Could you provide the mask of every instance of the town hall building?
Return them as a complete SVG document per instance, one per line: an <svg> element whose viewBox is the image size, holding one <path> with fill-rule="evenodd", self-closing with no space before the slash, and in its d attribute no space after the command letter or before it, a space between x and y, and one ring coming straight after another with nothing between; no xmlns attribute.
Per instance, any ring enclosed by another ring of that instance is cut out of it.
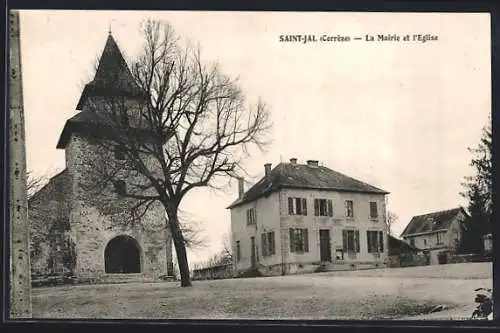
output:
<svg viewBox="0 0 500 333"><path fill-rule="evenodd" d="M100 124L94 122L91 113L110 91L126 98L127 103L136 103L140 97L139 90L111 32L108 37L93 80L86 85L76 107L78 113L66 121L56 147L65 151L66 166L64 170L50 179L48 183L29 199L28 212L31 232L31 263L33 279L46 276L71 276L83 280L102 281L124 276L151 281L173 276L172 253L172 241L170 231L166 226L166 217L164 209L160 204L153 204L141 218L141 223L134 224L118 223L126 207L118 205L133 205L131 201L123 201L116 190L109 189L99 194L116 203L119 209L105 210L96 204L102 197L90 198L81 184L90 182L89 169L92 161L118 157L102 156L95 149L95 141L103 139L99 135ZM106 77L119 77L119 85L111 87ZM105 112L104 107L100 110L98 105L97 112Z"/></svg>
<svg viewBox="0 0 500 333"><path fill-rule="evenodd" d="M297 158L292 158L289 163L280 163L273 170L270 164L265 164L263 178L245 192L243 186L244 180L240 178L238 199L229 206L231 218L232 245L235 275L240 275L256 269L263 275L281 275L316 271L320 269L329 270L336 270L384 267L388 264L388 241L386 223L386 196L388 192L321 165L316 160L310 160L303 164L297 162Z"/></svg>

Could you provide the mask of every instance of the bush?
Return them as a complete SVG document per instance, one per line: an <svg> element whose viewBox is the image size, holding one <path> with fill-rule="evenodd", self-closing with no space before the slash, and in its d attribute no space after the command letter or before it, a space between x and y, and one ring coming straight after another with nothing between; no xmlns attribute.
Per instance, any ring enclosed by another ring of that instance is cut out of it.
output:
<svg viewBox="0 0 500 333"><path fill-rule="evenodd" d="M314 273L326 272L327 270L327 265L323 263L321 264L317 267L314 269Z"/></svg>
<svg viewBox="0 0 500 333"><path fill-rule="evenodd" d="M241 273L236 277L240 278L248 278L263 277L262 273L257 269L255 268L251 268L253 269L249 269Z"/></svg>

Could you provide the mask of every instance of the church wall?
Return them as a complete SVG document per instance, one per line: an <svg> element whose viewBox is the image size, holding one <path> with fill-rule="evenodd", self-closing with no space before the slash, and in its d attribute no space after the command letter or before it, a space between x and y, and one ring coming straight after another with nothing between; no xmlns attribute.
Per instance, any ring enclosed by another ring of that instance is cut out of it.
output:
<svg viewBox="0 0 500 333"><path fill-rule="evenodd" d="M29 200L28 205L28 217L30 225L31 248L30 255L32 275L35 279L44 275L71 274L75 263L73 250L74 244L74 240L70 236L69 227L69 218L71 207L71 180L68 176L67 169L61 173L50 179L48 183Z"/></svg>
<svg viewBox="0 0 500 333"><path fill-rule="evenodd" d="M64 173L52 179L32 200L30 222L33 227L33 270L37 272L60 271L68 268L78 278L98 279L102 277L106 278L105 269L105 250L110 240L123 234L133 238L140 249L141 272L143 276L156 278L162 275L172 275L172 242L170 232L166 227L165 211L160 203L155 202L136 223L130 223L130 206L137 204L136 200L120 197L112 184L102 189L94 185L102 179L102 174L95 170L114 161L115 154L108 150L102 150L99 143L102 139L87 131L89 123L88 116L93 111L100 115L116 110L116 102L123 102L128 113L128 118L134 127L144 128L136 122L140 117L137 101L137 92L133 87L133 79L112 36L108 36L105 48L101 57L95 77L84 90L77 109L86 113L68 123L60 142L65 145L66 169ZM124 180L125 186L141 182L138 174L119 177ZM117 74L121 87L111 87ZM115 264L123 264L119 261L126 256L117 253ZM109 96L119 97L110 104ZM106 91L107 98L98 96ZM123 265L115 270L123 271ZM123 245L129 249L132 245ZM65 141L70 134L69 142ZM122 97L116 96L117 91Z"/></svg>
<svg viewBox="0 0 500 333"><path fill-rule="evenodd" d="M141 219L140 223L131 224L128 220L130 216L127 209L137 201L121 198L111 186L106 187L98 197L93 194L94 186L88 191L88 185L93 183L93 177L100 175L92 170L96 164L96 159L112 158L111 153L100 151L98 144L90 144L87 138L81 135L73 135L66 149L68 168L72 170L74 200L70 218L73 236L76 240L77 258L77 277L101 277L105 274L104 253L107 243L116 236L125 235L133 237L141 247L141 271L145 276L154 277L167 274L167 267L172 260L171 253L171 238L169 232L165 232L165 224L166 220L163 207L158 203L153 204ZM134 180L127 177L127 181Z"/></svg>

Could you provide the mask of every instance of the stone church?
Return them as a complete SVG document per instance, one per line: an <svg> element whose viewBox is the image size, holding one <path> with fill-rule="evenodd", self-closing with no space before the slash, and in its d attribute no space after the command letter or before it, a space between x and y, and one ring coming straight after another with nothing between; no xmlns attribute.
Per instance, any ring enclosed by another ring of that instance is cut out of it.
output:
<svg viewBox="0 0 500 333"><path fill-rule="evenodd" d="M90 161L111 157L96 154L95 141L101 138L94 134L99 132L99 124L90 121L90 104L103 98L112 90L119 93L132 103L137 102L136 86L129 69L110 31L93 80L86 85L76 106L77 114L66 121L57 145L57 149L64 149L66 166L64 170L50 179L48 183L29 199L28 210L31 232L31 273L34 280L49 276L72 276L78 280L95 282L118 279L135 279L151 281L173 277L172 242L170 231L165 227L166 221L165 211L160 204L153 204L141 218L141 223L130 224L116 223L123 208L107 211L95 204L100 198L90 198L80 184L88 182ZM117 191L109 190L101 193L108 199L116 200L117 205L124 204ZM111 89L106 84L105 77L115 76L125 83ZM125 204L132 205L128 200Z"/></svg>

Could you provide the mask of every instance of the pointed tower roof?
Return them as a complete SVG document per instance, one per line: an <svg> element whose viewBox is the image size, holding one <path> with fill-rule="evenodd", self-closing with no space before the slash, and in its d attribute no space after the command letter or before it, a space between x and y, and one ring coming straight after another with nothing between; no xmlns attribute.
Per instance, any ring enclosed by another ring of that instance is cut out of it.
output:
<svg viewBox="0 0 500 333"><path fill-rule="evenodd" d="M93 80L86 85L83 91L77 106L76 110L82 110L86 98L92 95L104 95L117 92L122 94L136 96L139 92L138 88L119 48L110 31L107 40L104 49L100 58L96 73Z"/></svg>
<svg viewBox="0 0 500 333"><path fill-rule="evenodd" d="M86 84L78 103L76 109L81 111L71 118L67 120L64 127L57 144L57 149L64 149L69 141L72 133L80 131L94 131L98 128L102 127L102 124L97 124L96 119L89 110L83 110L86 99L92 96L105 96L116 95L133 98L143 98L138 87L129 69L117 44L110 31L104 49L100 58L96 73L92 81Z"/></svg>

